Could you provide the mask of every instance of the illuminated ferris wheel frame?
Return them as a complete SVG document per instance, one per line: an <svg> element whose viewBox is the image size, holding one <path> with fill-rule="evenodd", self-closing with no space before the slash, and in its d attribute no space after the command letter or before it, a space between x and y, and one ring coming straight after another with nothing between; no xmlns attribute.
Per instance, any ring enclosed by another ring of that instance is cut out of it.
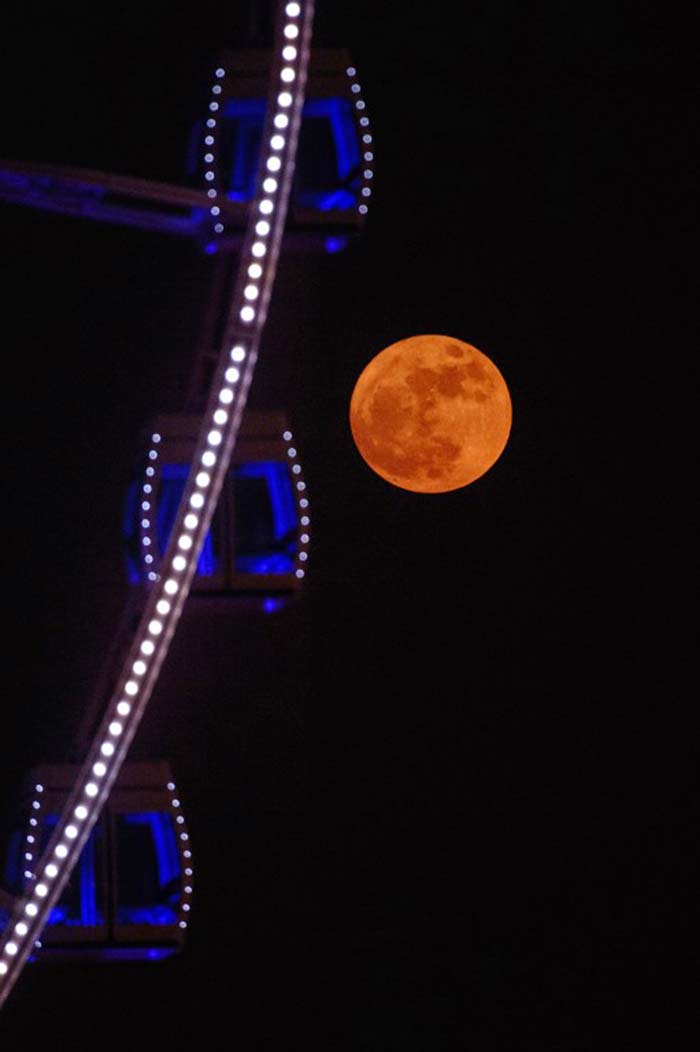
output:
<svg viewBox="0 0 700 1052"><path fill-rule="evenodd" d="M314 1L282 2L278 9L261 155L256 188L220 352L183 496L179 505L169 543L120 674L86 758L53 833L35 869L34 879L17 903L0 945L0 1008L4 1004L40 936L52 910L59 899L124 762L176 629L230 462L253 374L277 266L294 169L308 68ZM208 191L212 218L219 214L214 187ZM217 101L210 104L209 128L217 128Z"/></svg>

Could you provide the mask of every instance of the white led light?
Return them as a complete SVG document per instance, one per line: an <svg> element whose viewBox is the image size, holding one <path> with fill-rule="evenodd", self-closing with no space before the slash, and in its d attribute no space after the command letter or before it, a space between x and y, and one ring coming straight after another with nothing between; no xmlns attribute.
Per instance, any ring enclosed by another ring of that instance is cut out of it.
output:
<svg viewBox="0 0 700 1052"><path fill-rule="evenodd" d="M282 56L284 60L288 62L292 62L297 56L297 49L292 45L286 45L282 51Z"/></svg>
<svg viewBox="0 0 700 1052"><path fill-rule="evenodd" d="M144 674L146 670L146 664L141 660L137 660L132 666L132 670L134 674L139 676Z"/></svg>
<svg viewBox="0 0 700 1052"><path fill-rule="evenodd" d="M97 761L93 766L92 770L96 777L102 777L106 774L107 768L105 764L101 761Z"/></svg>
<svg viewBox="0 0 700 1052"><path fill-rule="evenodd" d="M303 508L307 508L309 503L307 498L302 498L299 502L300 507Z"/></svg>
<svg viewBox="0 0 700 1052"><path fill-rule="evenodd" d="M212 93L217 95L221 93L222 89L220 85L214 85L212 88Z"/></svg>
<svg viewBox="0 0 700 1052"><path fill-rule="evenodd" d="M208 181L213 181L215 177L215 173L213 171L209 170L205 172L205 179Z"/></svg>
<svg viewBox="0 0 700 1052"><path fill-rule="evenodd" d="M217 216L220 214L220 210L219 206L216 206L216 205L211 207L209 211L212 216Z"/></svg>
<svg viewBox="0 0 700 1052"><path fill-rule="evenodd" d="M157 459L158 455L156 450L150 450L148 455L149 459L153 460Z"/></svg>
<svg viewBox="0 0 700 1052"><path fill-rule="evenodd" d="M206 145L213 145L215 141L214 137L210 135L207 135L204 140Z"/></svg>
<svg viewBox="0 0 700 1052"><path fill-rule="evenodd" d="M186 885L183 890L185 894L191 894L192 892L192 888L190 885Z"/></svg>
<svg viewBox="0 0 700 1052"><path fill-rule="evenodd" d="M228 383L234 384L240 379L240 372L236 367L232 366L227 369L225 373L225 378ZM229 404L233 400L234 392L229 389L223 389L220 395L220 399L226 404Z"/></svg>
<svg viewBox="0 0 700 1052"><path fill-rule="evenodd" d="M219 105L217 102L213 101L209 104L209 108L211 112L215 112L219 110Z"/></svg>
<svg viewBox="0 0 700 1052"><path fill-rule="evenodd" d="M373 171L369 169L365 169L363 173L365 179L371 179L373 176Z"/></svg>
<svg viewBox="0 0 700 1052"><path fill-rule="evenodd" d="M33 903L28 903L25 907L25 913L29 916L36 916L38 912L38 907Z"/></svg>
<svg viewBox="0 0 700 1052"><path fill-rule="evenodd" d="M263 183L263 189L266 193L270 194L274 193L277 189L278 185L276 180L271 177L267 177Z"/></svg>
<svg viewBox="0 0 700 1052"><path fill-rule="evenodd" d="M231 349L230 356L233 361L238 363L242 362L245 358L245 351L242 346L236 345Z"/></svg>
<svg viewBox="0 0 700 1052"><path fill-rule="evenodd" d="M182 550L189 550L192 546L192 540L189 536L181 535L178 539L178 547Z"/></svg>
<svg viewBox="0 0 700 1052"><path fill-rule="evenodd" d="M189 911L190 910L190 906L188 903L184 903L182 906L182 910L185 912Z"/></svg>
<svg viewBox="0 0 700 1052"><path fill-rule="evenodd" d="M291 458L293 458L297 455L297 451L294 447L290 447L287 451L287 455Z"/></svg>
<svg viewBox="0 0 700 1052"><path fill-rule="evenodd" d="M101 754L107 757L112 756L115 750L114 745L109 742L105 742L101 745L100 750Z"/></svg>
<svg viewBox="0 0 700 1052"><path fill-rule="evenodd" d="M262 214L269 215L273 212L274 208L272 201L268 199L263 199L259 205L259 210Z"/></svg>
<svg viewBox="0 0 700 1052"><path fill-rule="evenodd" d="M246 299L253 301L258 298L259 292L257 286L251 284L245 287L244 291L244 295Z"/></svg>
<svg viewBox="0 0 700 1052"><path fill-rule="evenodd" d="M215 72L215 74L218 78L222 78L225 74L225 70L223 68L219 67Z"/></svg>
<svg viewBox="0 0 700 1052"><path fill-rule="evenodd" d="M48 888L46 884L40 883L35 886L34 892L38 897L42 898L46 897L48 892Z"/></svg>
<svg viewBox="0 0 700 1052"><path fill-rule="evenodd" d="M58 874L58 867L53 863L49 863L45 868L45 876L50 879L55 878Z"/></svg>
<svg viewBox="0 0 700 1052"><path fill-rule="evenodd" d="M346 74L350 77L354 77L356 74L356 69L353 67L348 67L346 70Z"/></svg>
<svg viewBox="0 0 700 1052"><path fill-rule="evenodd" d="M363 155L363 157L366 162L370 162L372 161L374 156L372 152L373 151L366 151Z"/></svg>
<svg viewBox="0 0 700 1052"><path fill-rule="evenodd" d="M157 613L163 616L167 615L170 611L172 605L166 600L161 598L156 605L156 609ZM137 691L130 691L129 692L127 688L127 693L135 694ZM128 683L127 686L128 689Z"/></svg>
<svg viewBox="0 0 700 1052"><path fill-rule="evenodd" d="M184 871L185 875L188 876L192 876L193 872L192 868L188 867L186 867Z"/></svg>
<svg viewBox="0 0 700 1052"><path fill-rule="evenodd" d="M286 5L285 11L288 17L292 18L297 17L300 13L300 7L299 3L295 2L291 2Z"/></svg>
<svg viewBox="0 0 700 1052"><path fill-rule="evenodd" d="M187 925L185 921L183 920L182 920L178 922L181 929L183 929L187 928Z"/></svg>
<svg viewBox="0 0 700 1052"><path fill-rule="evenodd" d="M300 537L300 543L305 544L309 542L309 535L305 533L302 533Z"/></svg>
<svg viewBox="0 0 700 1052"><path fill-rule="evenodd" d="M161 435L158 433L153 433L151 439L154 444L158 444L161 440Z"/></svg>
<svg viewBox="0 0 700 1052"><path fill-rule="evenodd" d="M4 962L0 961L0 975L4 975L7 973L8 969L8 965Z"/></svg>
<svg viewBox="0 0 700 1052"><path fill-rule="evenodd" d="M13 942L8 942L5 947L5 953L9 955L9 956L13 956L17 954L18 950L18 946Z"/></svg>
<svg viewBox="0 0 700 1052"><path fill-rule="evenodd" d="M225 425L228 419L228 413L223 409L217 409L213 415L213 420L216 425L221 426Z"/></svg>
<svg viewBox="0 0 700 1052"><path fill-rule="evenodd" d="M359 99L355 104L356 108L359 110L361 110L365 108L365 104L363 100Z"/></svg>
<svg viewBox="0 0 700 1052"><path fill-rule="evenodd" d="M285 114L277 114L274 119L274 126L279 129L283 129L287 128L289 123L289 117Z"/></svg>
<svg viewBox="0 0 700 1052"><path fill-rule="evenodd" d="M141 509L144 511L149 511L151 506L149 501L143 501L141 504Z"/></svg>
<svg viewBox="0 0 700 1052"><path fill-rule="evenodd" d="M248 268L248 274L250 278L256 279L260 278L262 274L262 268L260 264L256 263L251 263Z"/></svg>
<svg viewBox="0 0 700 1052"><path fill-rule="evenodd" d="M367 214L368 210L367 205L365 204L360 204L358 208L358 212L361 214Z"/></svg>
<svg viewBox="0 0 700 1052"><path fill-rule="evenodd" d="M275 156L267 159L266 165L267 169L274 172L279 171L281 167L281 159Z"/></svg>
<svg viewBox="0 0 700 1052"><path fill-rule="evenodd" d="M196 477L195 481L197 486L200 488L205 488L209 485L210 481L210 477L208 473L204 472L199 472Z"/></svg>
<svg viewBox="0 0 700 1052"><path fill-rule="evenodd" d="M173 798L171 801L171 805L175 808L179 808L180 807L180 803L179 799Z"/></svg>
<svg viewBox="0 0 700 1052"><path fill-rule="evenodd" d="M73 825L66 826L65 835L70 839L74 839L78 836L78 831L77 827Z"/></svg>
<svg viewBox="0 0 700 1052"><path fill-rule="evenodd" d="M303 491L306 487L305 483L301 481L296 483L296 487L298 491Z"/></svg>
<svg viewBox="0 0 700 1052"><path fill-rule="evenodd" d="M79 805L75 808L74 813L75 816L78 820L82 821L87 818L88 812L87 808L83 805Z"/></svg>
<svg viewBox="0 0 700 1052"><path fill-rule="evenodd" d="M253 321L255 316L255 312L253 308L249 306L245 306L240 312L240 317L242 321L248 323Z"/></svg>
<svg viewBox="0 0 700 1052"><path fill-rule="evenodd" d="M351 91L354 93L359 93L360 91L360 85L354 82L351 86Z"/></svg>
<svg viewBox="0 0 700 1052"><path fill-rule="evenodd" d="M280 73L280 78L284 83L289 84L293 82L295 78L295 72L293 68L289 67L283 67Z"/></svg>
<svg viewBox="0 0 700 1052"><path fill-rule="evenodd" d="M191 858L191 851L189 850L184 850L182 853L184 858L188 859Z"/></svg>
<svg viewBox="0 0 700 1052"><path fill-rule="evenodd" d="M204 466L207 467L213 467L216 462L216 455L213 451L209 450L204 452L201 459Z"/></svg>
<svg viewBox="0 0 700 1052"><path fill-rule="evenodd" d="M220 223L216 223L214 226L214 229L216 233L222 233L224 230L224 225Z"/></svg>
<svg viewBox="0 0 700 1052"><path fill-rule="evenodd" d="M204 498L202 494L194 493L191 497L189 502L191 507L200 508L204 505ZM173 562L173 568L177 570L183 570L185 567L185 562L180 556L176 556L176 558ZM176 559L178 564L176 566Z"/></svg>
<svg viewBox="0 0 700 1052"><path fill-rule="evenodd" d="M153 643L149 640L144 640L140 646L140 651L145 655L149 656L153 653L155 648Z"/></svg>
<svg viewBox="0 0 700 1052"><path fill-rule="evenodd" d="M54 853L57 857L62 859L66 857L68 853L68 847L64 844L58 844L55 849ZM91 793L87 795L96 795ZM96 786L92 787L96 790Z"/></svg>
<svg viewBox="0 0 700 1052"><path fill-rule="evenodd" d="M152 486L148 483L147 483L143 485L143 492L146 494L150 494L152 491Z"/></svg>
<svg viewBox="0 0 700 1052"><path fill-rule="evenodd" d="M363 134L362 139L363 143L368 144L372 143L372 137L370 134L366 133L367 134Z"/></svg>
<svg viewBox="0 0 700 1052"><path fill-rule="evenodd" d="M261 220L257 222L255 229L258 235L262 237L267 236L270 231L270 224L265 220Z"/></svg>
<svg viewBox="0 0 700 1052"><path fill-rule="evenodd" d="M232 390L229 388L223 388L219 393L219 401L228 406L233 400L234 395ZM229 370L233 371L237 372L237 370ZM228 374L227 377L228 380Z"/></svg>
<svg viewBox="0 0 700 1052"><path fill-rule="evenodd" d="M266 251L265 245L259 242L257 242L252 245L251 251L254 257L260 258L265 255Z"/></svg>
<svg viewBox="0 0 700 1052"><path fill-rule="evenodd" d="M177 593L179 587L177 582L173 579L169 579L165 582L164 589L168 594L173 595Z"/></svg>
<svg viewBox="0 0 700 1052"><path fill-rule="evenodd" d="M131 696L135 696L138 691L138 685L135 681L131 680L126 683L124 690L127 694ZM159 609L159 613L161 612Z"/></svg>
<svg viewBox="0 0 700 1052"><path fill-rule="evenodd" d="M144 562L149 565L154 562L154 557L150 554L146 554L144 557ZM155 574L149 575L149 579L155 579Z"/></svg>
<svg viewBox="0 0 700 1052"><path fill-rule="evenodd" d="M297 26L292 25L287 25L284 29L284 34L287 39L296 39L298 35L299 31Z"/></svg>
<svg viewBox="0 0 700 1052"><path fill-rule="evenodd" d="M294 474L299 474L301 473L301 469L300 465L296 464L292 465L292 470Z"/></svg>
<svg viewBox="0 0 700 1052"><path fill-rule="evenodd" d="M184 526L188 529L195 529L198 524L199 520L198 516L192 514L188 514L184 520Z"/></svg>
<svg viewBox="0 0 700 1052"><path fill-rule="evenodd" d="M124 717L128 716L131 711L131 707L129 703L123 700L118 703L117 707L117 711L118 715Z"/></svg>
<svg viewBox="0 0 700 1052"><path fill-rule="evenodd" d="M163 624L158 620L154 619L149 622L148 629L149 633L153 635L158 635L162 632Z"/></svg>
<svg viewBox="0 0 700 1052"><path fill-rule="evenodd" d="M363 196L368 197L371 195L371 189L368 187L363 187L361 192Z"/></svg>
<svg viewBox="0 0 700 1052"><path fill-rule="evenodd" d="M308 557L308 554L303 551L299 553L299 559L302 561L306 561Z"/></svg>
<svg viewBox="0 0 700 1052"><path fill-rule="evenodd" d="M185 842L189 840L188 834L184 832L180 834L180 840L184 842Z"/></svg>
<svg viewBox="0 0 700 1052"><path fill-rule="evenodd" d="M110 734L114 737L120 736L123 730L123 727L121 723L117 721L112 721L109 725L108 729Z"/></svg>
<svg viewBox="0 0 700 1052"><path fill-rule="evenodd" d="M283 108L287 108L291 105L292 101L292 95L288 92L281 92L278 96L277 101L279 106Z"/></svg>
<svg viewBox="0 0 700 1052"><path fill-rule="evenodd" d="M305 574L303 569L297 569L295 572L295 576L299 579L303 578Z"/></svg>
<svg viewBox="0 0 700 1052"><path fill-rule="evenodd" d="M17 935L21 937L27 934L28 930L28 925L24 922L20 921L20 922L16 924L14 930Z"/></svg>
<svg viewBox="0 0 700 1052"><path fill-rule="evenodd" d="M217 195L217 191L212 188L207 191L207 196L211 199L215 198Z"/></svg>
<svg viewBox="0 0 700 1052"><path fill-rule="evenodd" d="M176 818L176 822L179 824L184 824L185 818L184 820L184 816L180 815L179 814Z"/></svg>
<svg viewBox="0 0 700 1052"><path fill-rule="evenodd" d="M365 116L364 116L360 118L359 122L361 126L366 127L369 123L369 119Z"/></svg>
<svg viewBox="0 0 700 1052"><path fill-rule="evenodd" d="M283 437L282 435L284 441L291 441L292 437L293 437L292 433L287 430L283 433Z"/></svg>
<svg viewBox="0 0 700 1052"><path fill-rule="evenodd" d="M155 470L152 466L148 466L150 467L147 467L145 473L147 476L151 477L155 474Z"/></svg>

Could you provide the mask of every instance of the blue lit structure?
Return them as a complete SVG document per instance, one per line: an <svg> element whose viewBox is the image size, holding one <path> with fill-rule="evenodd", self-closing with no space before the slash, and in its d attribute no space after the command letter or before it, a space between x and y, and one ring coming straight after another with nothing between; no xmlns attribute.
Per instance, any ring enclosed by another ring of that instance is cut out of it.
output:
<svg viewBox="0 0 700 1052"><path fill-rule="evenodd" d="M125 763L105 809L85 845L68 884L49 917L36 959L154 960L176 953L184 939L191 902L193 868L186 822L167 762ZM25 795L24 819L11 836L3 880L6 891L0 898L0 931L7 919L11 897L19 894L34 877L32 867L48 842L77 770L69 765L43 765L32 770Z"/></svg>
<svg viewBox="0 0 700 1052"><path fill-rule="evenodd" d="M29 163L0 159L0 200L51 212L193 238L207 255L240 251L257 171L271 56L265 51L222 52L216 60L224 74L217 88L217 122L213 134L207 135L207 117L196 123L191 136L186 167L187 186L122 175L34 162ZM312 50L294 181L288 210L285 249L333 252L341 251L364 225L372 190L373 150L368 118L349 53L341 48ZM211 223L211 188L216 187L217 224ZM209 152L203 147L207 138L213 141ZM205 181L209 171L213 182Z"/></svg>
<svg viewBox="0 0 700 1052"><path fill-rule="evenodd" d="M201 553L191 591L193 597L211 595L227 599L229 606L255 607L264 612L276 611L300 591L309 541L306 485L283 413L248 411L243 420L231 467ZM195 413L161 414L146 430L144 453L127 494L124 519L124 532L128 579L133 586L148 586L150 574L157 573L158 561L166 549L187 476L198 419Z"/></svg>

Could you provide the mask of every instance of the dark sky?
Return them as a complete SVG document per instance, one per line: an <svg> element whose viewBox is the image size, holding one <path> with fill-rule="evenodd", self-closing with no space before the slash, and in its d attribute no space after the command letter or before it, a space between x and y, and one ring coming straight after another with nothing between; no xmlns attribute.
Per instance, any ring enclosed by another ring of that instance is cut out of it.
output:
<svg viewBox="0 0 700 1052"><path fill-rule="evenodd" d="M139 1049L151 1038L197 1038L219 1024L245 1052L291 1043L337 1049L587 1048L604 1023L625 1027L630 957L640 959L666 923L662 895L639 875L679 834L662 810L639 742L648 742L640 697L654 671L650 600L659 571L646 540L663 510L638 491L639 459L654 459L640 387L642 285L665 212L648 204L659 158L638 169L627 162L659 120L652 94L640 93L648 58L632 6L481 1L471 4L317 3L319 42L351 49L371 118L376 148L375 194L363 237L336 256L283 255L249 404L286 410L293 425L312 501L312 552L304 598L276 617L240 618L186 612L133 750L135 755L168 757L182 789L197 861L196 905L186 953L160 966L31 968L24 972L0 1023L26 1049L38 1048L37 1015L58 1046L93 1047L96 1022ZM123 499L142 428L157 411L180 408L211 271L195 247L181 240L2 206L6 513L2 817L9 822L24 772L36 761L65 759L126 597L119 532ZM238 45L236 5L202 1L181 14L162 1L76 8L31 1L2 13L3 155L181 182L190 123L202 112L216 48ZM420 497L389 486L367 468L353 445L346 414L354 382L369 358L397 339L434 331L473 343L496 362L512 392L512 438L497 466L471 487L444 495Z"/></svg>

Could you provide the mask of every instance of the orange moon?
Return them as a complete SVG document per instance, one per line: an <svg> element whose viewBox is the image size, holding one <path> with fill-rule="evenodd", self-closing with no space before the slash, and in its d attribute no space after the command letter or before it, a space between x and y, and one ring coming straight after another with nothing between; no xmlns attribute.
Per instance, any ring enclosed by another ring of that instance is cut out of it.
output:
<svg viewBox="0 0 700 1052"><path fill-rule="evenodd" d="M511 430L512 410L510 395L501 373L488 357L469 344L445 335L419 335L393 343L375 356L364 369L356 382L350 401L350 428L360 455L379 476L395 486L418 493L441 493L464 487L483 475L500 458Z"/></svg>

